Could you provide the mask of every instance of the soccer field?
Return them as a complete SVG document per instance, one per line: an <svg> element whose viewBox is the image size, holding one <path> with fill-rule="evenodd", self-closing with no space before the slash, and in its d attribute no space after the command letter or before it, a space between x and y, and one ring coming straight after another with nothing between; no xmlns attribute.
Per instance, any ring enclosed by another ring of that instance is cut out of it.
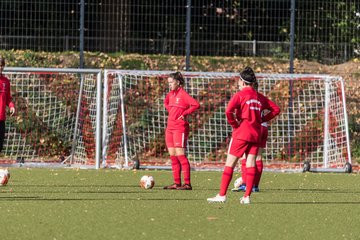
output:
<svg viewBox="0 0 360 240"><path fill-rule="evenodd" d="M205 198L215 196L219 189L221 172L192 172L193 191L163 190L163 186L172 182L171 171L129 171L104 169L98 170L19 168L10 168L11 177L8 185L0 188L1 235L9 239L142 239L302 239L359 239L360 233L360 174L280 173L264 172L259 193L252 194L252 205L239 205L239 199L243 193L228 192L228 198L225 204L208 204ZM139 188L139 180L145 173L155 177L155 187L149 191ZM233 180L239 176L234 174Z"/></svg>

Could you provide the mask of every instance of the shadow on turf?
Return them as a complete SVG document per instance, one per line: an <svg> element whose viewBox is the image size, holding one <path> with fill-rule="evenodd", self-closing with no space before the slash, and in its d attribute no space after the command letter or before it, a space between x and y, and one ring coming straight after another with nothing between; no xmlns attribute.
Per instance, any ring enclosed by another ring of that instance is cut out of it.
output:
<svg viewBox="0 0 360 240"><path fill-rule="evenodd" d="M51 184L46 185L36 184L24 185L20 185L12 184L12 186L26 187L26 188L30 187L34 187L36 188L40 187L44 188L43 187L47 188L52 187L69 187L73 188L86 187L141 187L137 184L133 185L122 185L118 184L106 185L101 184L95 185L86 185L66 184Z"/></svg>
<svg viewBox="0 0 360 240"><path fill-rule="evenodd" d="M117 201L204 201L203 199L187 198L183 198L179 199L179 198L174 199L154 198L48 198L36 196L27 196L29 197L24 196L22 197L16 196L12 197L0 197L0 201L110 201L108 200Z"/></svg>
<svg viewBox="0 0 360 240"><path fill-rule="evenodd" d="M317 192L322 193L326 193L326 192L334 194L337 193L341 194L344 193L360 193L360 191L349 190L347 191L343 189L340 190L336 189L318 189L320 188L313 189L307 188L309 189L271 189L261 190L261 192L291 192L302 193L300 192L306 193L304 192L315 193Z"/></svg>
<svg viewBox="0 0 360 240"><path fill-rule="evenodd" d="M11 193L9 192L20 194L18 193L25 194L153 194L159 191L169 193L180 192L184 191L172 190L165 190L161 187L155 187L152 189L147 190L143 189L136 185L107 185L105 186L101 185L97 186L93 185L89 186L79 185L75 190L73 185L69 186L65 185L55 185L49 186L45 185L26 185L21 187L9 190L5 189L0 193ZM126 190L123 188L130 188L135 189L132 191ZM118 190L113 189L108 191L107 188L118 188ZM29 186L31 189L29 191ZM38 190L35 189L38 188Z"/></svg>
<svg viewBox="0 0 360 240"><path fill-rule="evenodd" d="M152 189L147 190L143 189L139 186L135 185L130 185L126 186L122 185L114 185L110 186L110 185L105 186L101 185L97 186L92 185L90 186L86 186L82 185L75 188L77 189L73 189L74 187L73 185L69 186L65 185L41 186L43 185L35 186L36 185L29 186L35 188L29 190L28 184L27 186L22 186L18 188L12 188L11 192L22 193L96 193L94 194L102 193L113 193L117 194L122 193L130 194L137 193L153 193L159 191L170 193L173 192L182 192L177 190L165 190L161 187L155 187ZM11 191L3 188L3 193L8 193ZM131 188L135 190L129 191L123 188ZM118 188L116 189L108 190L106 188ZM36 190L37 187L40 190ZM49 187L49 190L45 189ZM188 192L190 191L185 191Z"/></svg>
<svg viewBox="0 0 360 240"><path fill-rule="evenodd" d="M107 185L101 184L96 184L88 185L82 184L84 185L76 184L46 184L48 185L42 184L32 184L26 185L20 184L22 185L12 184L13 187L26 187L24 188L32 187L37 188L37 187L41 188L58 187L81 188L79 187L118 187L120 188L125 187L129 187L133 188L134 187L138 187L140 188L139 184L111 184ZM204 190L209 191L209 190L213 191L218 191L219 189L218 187L210 188L206 188L199 186L195 186L196 191L197 190L203 191ZM158 184L153 188L162 189L163 189L163 186L159 184Z"/></svg>
<svg viewBox="0 0 360 240"><path fill-rule="evenodd" d="M172 199L166 198L128 198L49 198L38 196L8 196L4 197L0 197L0 201L110 201L108 200L117 201L197 201L195 202L201 201L205 203L207 202L203 199L193 198L176 198ZM356 202L313 202L314 201L308 202L282 202L269 201L265 202L257 202L251 203L257 205L274 204L278 205L287 204L292 205L290 204L317 205L333 204L348 205L360 205L360 201Z"/></svg>
<svg viewBox="0 0 360 240"><path fill-rule="evenodd" d="M146 194L155 193L155 191L149 190L139 190L135 191L16 191L16 193L27 194L31 193L32 194Z"/></svg>
<svg viewBox="0 0 360 240"><path fill-rule="evenodd" d="M12 185L12 187L21 187L15 191L18 193L59 193L66 192L59 190L62 188L72 188L70 189L76 188L81 189L92 188L96 188L99 190L87 190L71 191L71 193L126 193L151 193L155 190L163 190L161 186L155 187L151 190L147 190L141 189L139 185L125 185L119 184L103 185L99 184L95 185L84 185L76 184L78 185L70 184L72 185L62 184L42 185L38 184L32 184L28 185ZM267 188L265 189L261 189L261 193L272 193L276 192L283 193L287 192L288 193L320 193L343 194L360 194L360 191L349 190L347 191L343 189L340 190L336 189L326 189L312 188L302 189L294 188L290 189L272 188ZM215 192L219 190L218 188L203 188L195 186L192 192L197 191L213 191ZM59 188L58 190L40 191L32 190L21 190L22 187L26 189L31 188L50 188L54 189ZM135 188L138 190L132 191L125 191L121 188ZM120 190L116 190L106 191L106 188L116 188ZM177 190L166 190L166 192L172 192ZM228 194L232 191L228 190ZM67 194L70 191L66 191ZM242 191L238 193L243 193Z"/></svg>

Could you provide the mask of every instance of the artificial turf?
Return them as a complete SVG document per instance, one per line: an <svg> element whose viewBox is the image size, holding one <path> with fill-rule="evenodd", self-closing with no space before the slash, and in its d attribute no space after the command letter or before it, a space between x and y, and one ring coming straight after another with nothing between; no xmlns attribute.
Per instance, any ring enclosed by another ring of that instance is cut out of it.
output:
<svg viewBox="0 0 360 240"><path fill-rule="evenodd" d="M317 173L282 173L264 172L259 193L252 193L251 205L239 205L239 199L243 193L235 193L228 191L226 204L208 204L206 198L215 196L219 189L221 172L192 172L193 191L163 190L162 187L171 183L172 176L170 171L119 170L105 169L95 170L73 169L17 168L10 168L11 177L7 186L0 187L0 234L8 239L49 239L53 240L68 239L194 239L334 239L360 239L360 175L356 173L351 174ZM155 177L155 187L149 191L139 188L139 179L146 174ZM234 174L233 180L241 175Z"/></svg>

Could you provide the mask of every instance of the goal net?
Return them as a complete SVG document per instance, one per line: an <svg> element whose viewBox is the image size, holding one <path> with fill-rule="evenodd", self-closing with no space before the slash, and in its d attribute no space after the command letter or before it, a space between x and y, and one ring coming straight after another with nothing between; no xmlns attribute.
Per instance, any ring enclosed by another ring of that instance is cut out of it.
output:
<svg viewBox="0 0 360 240"><path fill-rule="evenodd" d="M269 135L267 145L262 157L267 168L274 167L284 169L301 169L304 162L308 162L317 168L342 168L346 163L351 162L343 80L339 77L324 75L310 75L258 74L259 86L259 91L279 105L281 109L281 114L269 124ZM167 80L169 72L163 71L123 71L109 70L104 72L103 125L103 141L102 156L105 164L121 166L128 166L139 160L142 165L162 167L171 166L164 139L164 134L167 118L167 113L164 106L164 98L169 91ZM200 103L200 108L189 117L190 127L190 134L188 140L187 155L193 167L209 167L222 168L226 159L227 145L230 139L232 130L225 117L225 109L230 98L238 91L237 86L238 74L230 73L183 72L186 82L185 90Z"/></svg>
<svg viewBox="0 0 360 240"><path fill-rule="evenodd" d="M16 108L16 113L13 117L8 115L6 123L6 135L0 163L17 161L23 163L60 163L65 162L73 164L94 165L97 154L100 161L100 144L95 140L101 138L100 130L101 111L96 112L101 102L101 70L57 69L25 68L6 68L4 74L9 78L11 85L11 91Z"/></svg>

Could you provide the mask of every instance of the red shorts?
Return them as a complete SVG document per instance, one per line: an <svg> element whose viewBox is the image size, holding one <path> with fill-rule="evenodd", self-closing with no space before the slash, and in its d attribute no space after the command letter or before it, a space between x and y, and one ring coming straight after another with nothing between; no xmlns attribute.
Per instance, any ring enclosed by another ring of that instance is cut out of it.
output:
<svg viewBox="0 0 360 240"><path fill-rule="evenodd" d="M261 148L265 148L266 146L268 135L268 128L263 126L261 128L261 136L259 146Z"/></svg>
<svg viewBox="0 0 360 240"><path fill-rule="evenodd" d="M188 134L187 132L172 130L166 130L165 135L165 139L167 147L168 148L186 148L188 138Z"/></svg>
<svg viewBox="0 0 360 240"><path fill-rule="evenodd" d="M245 141L243 140L231 138L230 145L229 143L228 153L237 157L240 158L245 154L250 154L257 155L259 148L258 143L254 143Z"/></svg>

